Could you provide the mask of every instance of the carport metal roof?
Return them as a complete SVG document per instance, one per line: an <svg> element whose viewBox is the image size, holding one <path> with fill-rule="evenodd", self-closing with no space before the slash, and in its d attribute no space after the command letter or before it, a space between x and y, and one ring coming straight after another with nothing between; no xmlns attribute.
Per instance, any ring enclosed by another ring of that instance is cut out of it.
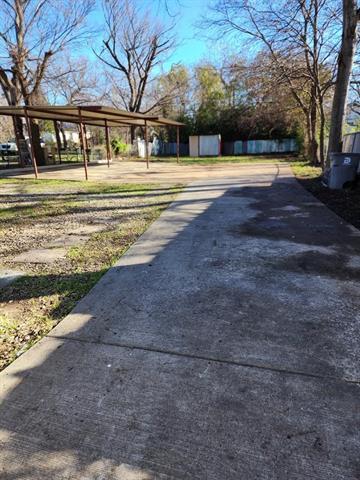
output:
<svg viewBox="0 0 360 480"><path fill-rule="evenodd" d="M70 105L62 106L56 106L43 105L39 106L0 106L0 115L16 116L58 121L73 123L82 123L90 125L106 127L106 122L108 127L129 126L144 126L145 122L149 126L182 126L185 124L158 116L148 115L121 110L110 107L98 105L74 106Z"/></svg>
<svg viewBox="0 0 360 480"><path fill-rule="evenodd" d="M31 138L30 119L35 119L48 120L79 124L85 171L85 178L88 179L87 164L87 154L84 147L86 143L86 138L84 134L84 125L96 126L105 128L108 166L110 166L111 152L109 138L109 127L145 127L146 155L146 160L147 166L149 169L148 126L174 126L177 130L177 158L179 162L179 128L185 124L176 121L157 116L131 112L110 107L98 105L90 105L78 106L68 105L62 106L40 105L38 106L0 106L0 115L16 117L23 117L26 119L30 140ZM38 171L35 152L31 141L31 154L35 177L38 178ZM59 144L58 147L60 153Z"/></svg>

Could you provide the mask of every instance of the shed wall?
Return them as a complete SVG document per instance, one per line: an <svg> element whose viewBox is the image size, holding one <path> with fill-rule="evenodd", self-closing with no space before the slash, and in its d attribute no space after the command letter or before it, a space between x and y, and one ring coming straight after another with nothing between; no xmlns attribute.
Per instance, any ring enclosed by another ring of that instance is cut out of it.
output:
<svg viewBox="0 0 360 480"><path fill-rule="evenodd" d="M199 156L219 156L221 148L221 139L220 135L203 135L205 136L200 136L200 149Z"/></svg>
<svg viewBox="0 0 360 480"><path fill-rule="evenodd" d="M360 132L354 132L356 133L349 134L344 136L343 141L343 152L348 153L360 153Z"/></svg>
<svg viewBox="0 0 360 480"><path fill-rule="evenodd" d="M189 139L189 152L190 156L194 157L198 157L199 155L199 136L190 136Z"/></svg>

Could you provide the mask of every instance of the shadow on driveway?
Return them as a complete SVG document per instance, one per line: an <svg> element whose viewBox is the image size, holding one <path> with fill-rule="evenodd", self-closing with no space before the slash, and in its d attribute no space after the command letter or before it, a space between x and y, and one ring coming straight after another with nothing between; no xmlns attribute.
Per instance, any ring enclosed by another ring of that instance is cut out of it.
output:
<svg viewBox="0 0 360 480"><path fill-rule="evenodd" d="M0 374L3 401L0 412L0 479L119 479L298 480L306 478L320 480L358 479L360 475L358 395L359 349L359 233L341 221L293 181L268 183L265 179L256 184L240 187L235 179L203 190L200 181L193 191L187 189L61 323L46 338Z"/></svg>

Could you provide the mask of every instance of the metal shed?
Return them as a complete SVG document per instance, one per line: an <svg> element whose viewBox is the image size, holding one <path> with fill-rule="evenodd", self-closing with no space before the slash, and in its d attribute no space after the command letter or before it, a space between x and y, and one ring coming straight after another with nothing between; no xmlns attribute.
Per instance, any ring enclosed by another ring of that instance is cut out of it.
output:
<svg viewBox="0 0 360 480"><path fill-rule="evenodd" d="M342 149L344 153L360 153L360 130L359 132L355 132L350 134L345 135L343 138L343 149Z"/></svg>
<svg viewBox="0 0 360 480"><path fill-rule="evenodd" d="M189 136L189 144L190 156L196 157L199 156L219 156L221 153L221 135L197 135L195 136Z"/></svg>

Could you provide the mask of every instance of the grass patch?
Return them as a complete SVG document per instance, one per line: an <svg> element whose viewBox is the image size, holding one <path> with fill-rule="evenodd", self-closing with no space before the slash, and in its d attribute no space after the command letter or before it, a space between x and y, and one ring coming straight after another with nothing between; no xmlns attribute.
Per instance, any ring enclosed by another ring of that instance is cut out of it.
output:
<svg viewBox="0 0 360 480"><path fill-rule="evenodd" d="M210 157L180 157L180 164L185 165L210 165L232 163L273 163L286 162L291 161L294 157L286 155L287 156L263 155L242 155L240 156L232 156ZM171 163L176 163L177 161L176 157L152 157L150 162Z"/></svg>
<svg viewBox="0 0 360 480"><path fill-rule="evenodd" d="M25 218L36 220L46 217L53 217L73 213L82 208L86 200L86 195L106 195L111 194L122 195L125 199L134 196L143 196L147 194L154 194L155 188L159 196L164 195L170 190L166 187L156 187L152 184L115 184L103 182L70 181L64 180L45 180L11 179L0 179L0 184L12 186L15 193L19 194L19 202L4 204L0 211L0 221L15 221L17 224L23 222ZM174 192L173 187L169 187L171 191Z"/></svg>
<svg viewBox="0 0 360 480"><path fill-rule="evenodd" d="M72 191L75 193L104 193L127 192L134 192L141 191L145 189L151 190L157 187L153 184L111 183L96 181L63 180L49 179L43 179L13 178L0 178L0 185L7 185L19 188L19 193L40 193L45 191L52 192L62 192L64 188L68 191Z"/></svg>
<svg viewBox="0 0 360 480"><path fill-rule="evenodd" d="M321 167L317 167L313 166L310 162L302 161L295 161L290 163L294 174L298 179L311 179L318 178L322 175L322 171Z"/></svg>
<svg viewBox="0 0 360 480"><path fill-rule="evenodd" d="M28 189L32 185L36 185L40 189L45 186L54 186L58 185L67 186L71 183L78 184L86 183L85 181L83 182L75 180L64 180L46 179L41 179L35 180L37 179L19 178L12 178L4 177L0 179L0 184L9 184L7 185L15 184L22 185Z"/></svg>
<svg viewBox="0 0 360 480"><path fill-rule="evenodd" d="M0 236L4 241L0 260L5 267L18 269L19 265L12 263L13 254L33 248L46 248L50 241L79 228L107 221L103 230L90 235L87 240L68 248L67 257L51 264L35 264L30 262L21 267L27 274L10 285L0 290L0 370L7 365L41 338L74 308L77 302L86 295L101 277L124 253L172 201L182 186L165 187L152 184L114 184L95 182L61 181L53 180L2 179L4 196L0 208ZM10 187L9 193L6 198L6 187Z"/></svg>
<svg viewBox="0 0 360 480"><path fill-rule="evenodd" d="M51 320L44 316L34 316L28 319L25 323L21 323L9 318L7 315L0 315L0 338L1 342L0 347L0 370L27 350L45 335L51 329L53 324Z"/></svg>

